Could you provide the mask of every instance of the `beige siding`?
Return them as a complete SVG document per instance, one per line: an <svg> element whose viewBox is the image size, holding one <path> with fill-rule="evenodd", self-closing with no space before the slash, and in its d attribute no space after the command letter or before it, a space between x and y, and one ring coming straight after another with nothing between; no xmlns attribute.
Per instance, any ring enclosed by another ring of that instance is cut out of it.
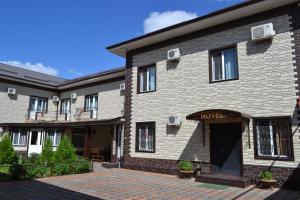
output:
<svg viewBox="0 0 300 200"><path fill-rule="evenodd" d="M133 59L132 119L130 155L134 157L140 157L166 159L185 159L203 161L209 161L209 135L206 135L206 147L202 143L203 137L201 125L196 122L185 120L186 116L197 111L216 108L233 110L250 114L255 117L264 116L291 116L295 113L296 95L293 61L292 36L288 14L279 17L201 37L195 39L135 55ZM239 80L209 84L209 50L223 47L237 43L239 70ZM135 152L135 144L136 122L145 122L148 121L156 121L156 153L141 153ZM156 62L157 70L157 92L137 94L137 67L147 65ZM257 43L251 41L250 27L268 22L272 22L277 33L272 42L264 41ZM254 160L252 123L250 123L250 136L251 142L250 149L244 133L243 147L244 164L268 164L272 162ZM300 160L299 132L293 126L294 137L295 162L275 162L274 166L297 166ZM173 48L180 48L182 56L178 65L166 63L166 51ZM170 115L179 115L182 119L182 125L175 135L173 131L168 130L166 124L167 120ZM209 134L209 126L207 125L205 133Z"/></svg>
<svg viewBox="0 0 300 200"><path fill-rule="evenodd" d="M48 98L48 107L49 115L51 114L54 118L57 107L56 103L52 101L52 96L57 95L56 93L38 89L11 84L9 83L0 82L0 123L20 123L25 122L26 117L28 112L30 95L31 96L37 96L41 97ZM13 96L8 95L7 92L7 88L16 88L17 92L17 95Z"/></svg>
<svg viewBox="0 0 300 200"><path fill-rule="evenodd" d="M123 108L124 100L124 95L120 91L120 84L125 82L123 80L121 81L116 81L108 83L100 84L95 86L82 88L70 91L60 93L60 98L63 99L70 98L72 92L73 93L77 93L78 96L76 100L72 101L71 108L71 114L72 120L76 120L74 114L76 113L76 109L79 108L84 108L85 98L86 95L94 94L98 94L98 119L109 119L118 117L122 116L121 110L122 112Z"/></svg>

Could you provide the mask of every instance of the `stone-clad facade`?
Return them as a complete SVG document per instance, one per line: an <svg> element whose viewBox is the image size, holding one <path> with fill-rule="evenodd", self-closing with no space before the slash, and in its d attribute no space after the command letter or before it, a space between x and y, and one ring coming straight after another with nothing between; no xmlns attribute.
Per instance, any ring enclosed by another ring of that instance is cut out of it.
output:
<svg viewBox="0 0 300 200"><path fill-rule="evenodd" d="M298 57L299 7L293 5L242 19L187 36L149 46L128 52L126 56L127 62L126 97L125 114L126 118L125 131L125 150L124 167L134 169L174 174L177 170L177 160L189 160L195 163L195 168L199 162L203 171L210 173L210 123L206 123L203 131L202 123L196 121L186 120L186 116L197 111L213 109L222 109L238 111L242 113L248 113L251 117L249 123L242 123L242 175L256 181L262 169L270 169L278 179L280 185L286 181L294 184L299 176L300 150L300 134L298 128L299 109L297 103L299 95L298 78ZM291 116L292 141L293 159L288 161L261 159L255 158L255 151L253 123L253 118L262 117L277 117L279 116ZM216 83L209 83L209 53L213 50L228 46L236 46L238 55L238 80L227 81ZM136 152L136 122L155 121L155 153ZM156 65L156 91L138 94L138 68L149 65ZM251 27L272 22L276 33L272 40L257 42L251 40ZM167 51L178 47L181 52L180 60L177 64L166 62ZM183 124L175 132L166 125L169 116L180 116ZM293 174L293 182L289 177Z"/></svg>

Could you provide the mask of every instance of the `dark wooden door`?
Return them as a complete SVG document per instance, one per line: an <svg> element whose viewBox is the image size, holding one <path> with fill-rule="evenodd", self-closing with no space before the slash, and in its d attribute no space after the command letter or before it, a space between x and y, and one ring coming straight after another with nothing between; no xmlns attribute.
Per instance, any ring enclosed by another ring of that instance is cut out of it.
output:
<svg viewBox="0 0 300 200"><path fill-rule="evenodd" d="M241 154L241 146L240 142L241 138L241 124L231 123L225 124L211 124L210 129L211 129L210 140L210 146L212 169L212 173L222 173L224 174L240 176Z"/></svg>

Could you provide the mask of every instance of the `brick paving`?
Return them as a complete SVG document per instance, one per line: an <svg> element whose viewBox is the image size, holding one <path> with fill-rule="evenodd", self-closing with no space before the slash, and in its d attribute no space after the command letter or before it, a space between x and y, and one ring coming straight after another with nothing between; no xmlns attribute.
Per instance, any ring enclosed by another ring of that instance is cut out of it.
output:
<svg viewBox="0 0 300 200"><path fill-rule="evenodd" d="M103 169L98 166L96 171L92 173L56 177L42 178L34 180L19 181L0 183L0 200L36 200L52 200L50 199L58 200L62 199L79 200L120 199L134 200L153 199L185 199L190 200L195 199L199 200L220 199L245 199L249 200L260 199L280 199L293 200L300 199L300 191L282 190L275 189L269 190L258 189L253 186L243 189L239 188L229 187L214 189L203 187L202 183L193 182L193 179L188 180L184 179L180 179L174 176L122 169Z"/></svg>

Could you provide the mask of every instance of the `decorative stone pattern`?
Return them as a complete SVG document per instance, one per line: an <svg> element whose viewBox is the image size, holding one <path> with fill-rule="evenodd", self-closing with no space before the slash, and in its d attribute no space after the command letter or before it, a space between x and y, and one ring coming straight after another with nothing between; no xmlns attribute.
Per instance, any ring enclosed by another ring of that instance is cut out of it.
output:
<svg viewBox="0 0 300 200"><path fill-rule="evenodd" d="M167 45L163 43L132 52L127 58L127 69L131 73L126 80L126 85L130 85L127 93L125 112L127 116L125 132L125 149L127 153L124 159L124 167L126 168L168 173L174 173L175 163L181 159L209 163L209 123L205 127L205 134L202 133L201 123L185 120L186 116L197 111L209 109L227 109L249 114L253 117L286 116L292 116L293 147L295 156L294 161L279 161L255 160L254 155L253 128L252 120L248 123L243 123L242 146L244 168L244 176L251 178L249 174L255 174L256 180L260 171L269 166L276 168L275 176L279 175L280 184L287 180L282 177L289 175L289 171L293 170L297 173L300 160L299 132L297 131L298 121L296 102L299 94L295 92L296 82L297 77L294 73L296 67L294 39L296 35L291 22L292 18L287 9L281 9L222 26L224 30L218 26L215 32L210 31L204 31L197 37L185 40L184 37L174 40ZM239 80L209 84L209 51L215 49L224 47L237 44L239 71ZM145 122L148 121L156 121L156 153L145 153L135 152L135 146L136 122ZM157 85L156 92L137 94L137 67L154 64L157 68ZM255 42L251 41L250 27L273 22L276 34L272 41ZM166 51L174 48L180 48L182 56L179 63L166 63ZM167 118L172 115L176 115L182 117L182 126L177 130L170 130L166 125ZM256 166L256 172L249 166ZM206 164L207 168L209 173L210 165ZM237 27L231 24L239 24Z"/></svg>

